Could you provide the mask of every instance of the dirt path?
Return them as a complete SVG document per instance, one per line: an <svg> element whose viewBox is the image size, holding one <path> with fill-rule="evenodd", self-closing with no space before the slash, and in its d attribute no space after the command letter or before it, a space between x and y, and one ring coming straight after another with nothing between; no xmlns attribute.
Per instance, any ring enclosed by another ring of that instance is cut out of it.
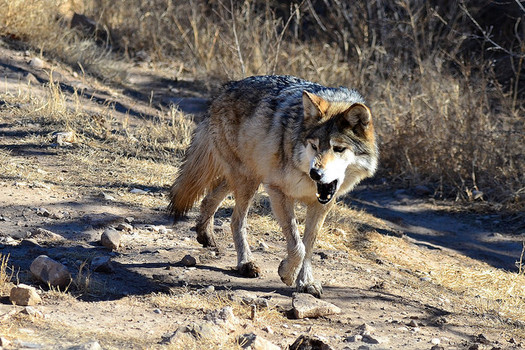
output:
<svg viewBox="0 0 525 350"><path fill-rule="evenodd" d="M193 228L195 211L185 220L172 226L164 210L167 203L165 194L175 166L167 164L168 175L161 173L160 183L126 177L127 169L116 160L107 181L97 182L97 168L86 160L91 155L89 147L58 147L49 141L45 125L10 113L24 106L11 106L0 116L0 155L4 172L0 177L0 252L16 270L16 280L38 286L28 271L32 260L43 253L64 264L71 272L76 283L70 294L42 288L43 301L36 315L27 315L24 308L11 305L6 294L2 295L0 306L0 336L11 345L3 345L4 349L26 348L63 349L97 340L104 349L214 347L232 348L239 334L252 332L285 349L301 335L308 334L337 349L477 349L520 348L520 324L481 310L464 294L446 288L381 254L378 246L391 244L390 252L425 257L429 264L487 263L498 268L512 269L521 252L521 245L497 228L507 227L498 213L481 215L450 213L430 201L389 189L362 186L349 197L348 205L365 211L345 209L344 213L356 216L357 230L340 237L337 243L351 248L343 250L332 248L329 243L318 249L314 259L315 272L324 285L323 299L340 307L342 313L313 319L296 319L290 315L293 290L283 285L277 275L277 267L284 254L284 241L276 228L261 233L256 226L268 220L268 208L264 204L252 211L253 221L251 242L255 257L262 267L262 278L243 279L234 272L235 254L229 231L229 208L221 210L216 220L216 231L220 242L218 251L204 249L196 242ZM169 84L190 99L177 100L186 111L197 113L202 110L202 97L179 84L166 80L155 84L155 74L135 72L125 88L92 87L89 81L82 82L66 69L59 70L64 93L69 95L68 86L83 86L82 104L93 112L112 104L118 119L124 116L139 126L149 118L155 118L158 109L147 100L148 90L163 89L153 93L161 104L169 100ZM6 90L13 94L30 79L35 84L47 82L45 72L29 67L27 54L3 48L0 52L0 74ZM236 319L218 331L222 341L195 339L173 341L179 327L202 324L212 310L233 305ZM271 301L254 319L249 315L249 309L228 296L239 289ZM100 235L107 228L116 227L130 217L131 229L122 230L120 248L112 253L100 245ZM112 264L112 273L93 272L88 266L95 256L110 257ZM55 240L28 234L36 228L45 228L62 237ZM187 253L197 258L196 267L186 267L179 262ZM373 339L363 338L359 327L365 323L372 328ZM151 163L130 163L135 167ZM0 98L0 108L7 103ZM136 187L145 191L131 192Z"/></svg>

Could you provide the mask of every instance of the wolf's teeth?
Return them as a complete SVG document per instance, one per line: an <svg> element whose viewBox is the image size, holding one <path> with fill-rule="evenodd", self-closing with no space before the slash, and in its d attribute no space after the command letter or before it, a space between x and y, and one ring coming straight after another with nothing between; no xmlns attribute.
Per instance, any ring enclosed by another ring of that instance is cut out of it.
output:
<svg viewBox="0 0 525 350"><path fill-rule="evenodd" d="M320 194L318 193L316 193L316 197L319 198L320 196Z"/></svg>
<svg viewBox="0 0 525 350"><path fill-rule="evenodd" d="M327 199L331 199L332 195L330 194L328 194L327 197Z"/></svg>

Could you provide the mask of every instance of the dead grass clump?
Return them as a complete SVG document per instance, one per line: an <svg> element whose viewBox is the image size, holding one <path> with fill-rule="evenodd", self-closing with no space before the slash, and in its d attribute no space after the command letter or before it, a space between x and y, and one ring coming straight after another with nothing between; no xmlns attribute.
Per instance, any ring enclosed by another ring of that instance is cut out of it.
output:
<svg viewBox="0 0 525 350"><path fill-rule="evenodd" d="M10 282L13 278L15 276L15 272L14 268L9 266L8 263L9 259L9 255L6 256L0 253L0 294L5 295L9 291L12 286Z"/></svg>

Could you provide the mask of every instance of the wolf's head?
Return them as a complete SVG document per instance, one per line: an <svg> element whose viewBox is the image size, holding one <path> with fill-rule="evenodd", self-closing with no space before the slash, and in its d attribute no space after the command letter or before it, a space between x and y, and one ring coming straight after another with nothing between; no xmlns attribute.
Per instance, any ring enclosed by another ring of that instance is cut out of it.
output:
<svg viewBox="0 0 525 350"><path fill-rule="evenodd" d="M360 180L373 174L377 166L377 148L370 109L362 103L342 102L329 101L320 96L304 91L303 96L303 103L305 130L304 135L305 156L309 162L308 173L311 179L316 182L318 201L323 204L330 202L340 188L344 193L352 188Z"/></svg>

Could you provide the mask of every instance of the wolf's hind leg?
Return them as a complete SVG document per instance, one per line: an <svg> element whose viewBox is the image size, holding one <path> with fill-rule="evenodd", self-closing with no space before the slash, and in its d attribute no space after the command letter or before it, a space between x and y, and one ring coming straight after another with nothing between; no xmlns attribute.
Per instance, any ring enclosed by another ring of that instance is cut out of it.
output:
<svg viewBox="0 0 525 350"><path fill-rule="evenodd" d="M239 273L244 276L252 278L258 277L260 274L260 270L253 260L252 254L246 238L246 220L251 201L259 185L258 182L248 179L240 179L238 178L234 180L236 185L234 190L235 206L232 216L232 220L231 224L235 247L237 252L237 268Z"/></svg>
<svg viewBox="0 0 525 350"><path fill-rule="evenodd" d="M297 276L305 254L305 249L298 230L294 213L294 203L292 199L288 197L279 189L267 186L266 190L270 196L273 214L281 226L287 242L287 248L288 256L280 263L278 271L279 275L284 283L291 286L295 281Z"/></svg>
<svg viewBox="0 0 525 350"><path fill-rule="evenodd" d="M214 234L214 215L218 207L230 191L225 180L221 180L215 187L211 189L202 201L200 208L200 214L197 220L196 228L197 234L197 241L205 247L216 247L216 244Z"/></svg>
<svg viewBox="0 0 525 350"><path fill-rule="evenodd" d="M301 269L296 282L297 291L311 294L320 299L322 292L322 287L320 282L314 279L311 264L311 260L317 235L323 224L327 214L332 205L333 202L325 205L317 203L308 206L303 240L305 249L305 255Z"/></svg>

